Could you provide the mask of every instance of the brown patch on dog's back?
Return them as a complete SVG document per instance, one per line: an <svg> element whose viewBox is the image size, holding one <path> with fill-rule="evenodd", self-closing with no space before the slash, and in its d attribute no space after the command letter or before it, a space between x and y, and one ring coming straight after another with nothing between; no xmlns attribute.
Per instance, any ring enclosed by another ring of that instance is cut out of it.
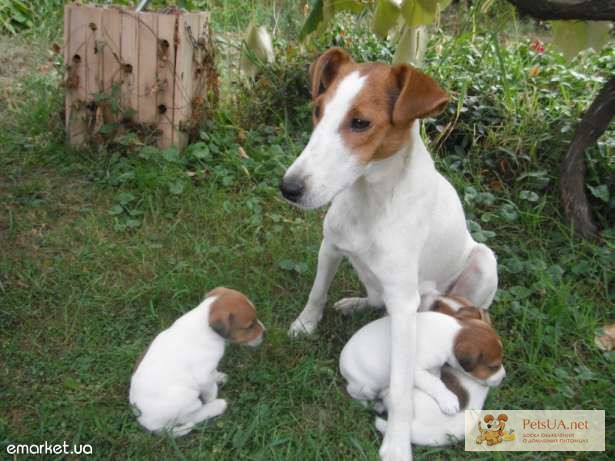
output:
<svg viewBox="0 0 615 461"><path fill-rule="evenodd" d="M214 331L224 338L233 342L242 343L253 341L263 334L263 327L258 321L255 308L248 298L243 294L237 291L223 287L219 287L207 293L207 297L214 296L218 298L210 305L209 320L209 324Z"/></svg>
<svg viewBox="0 0 615 461"><path fill-rule="evenodd" d="M466 408L468 404L469 400L469 396L468 392L462 385L457 377L452 371L451 366L446 365L441 368L441 380L450 391L457 396L460 406L460 411Z"/></svg>

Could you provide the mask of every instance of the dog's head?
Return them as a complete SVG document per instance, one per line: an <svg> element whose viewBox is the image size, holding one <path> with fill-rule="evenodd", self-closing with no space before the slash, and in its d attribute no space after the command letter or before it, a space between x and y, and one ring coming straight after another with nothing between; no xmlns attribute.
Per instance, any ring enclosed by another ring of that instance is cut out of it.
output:
<svg viewBox="0 0 615 461"><path fill-rule="evenodd" d="M340 192L355 182L364 172L370 162L381 160L396 154L409 140L410 127L415 120L437 113L447 104L448 96L433 79L422 72L406 64L390 65L379 63L358 64L343 50L333 47L320 56L310 67L311 90L313 101L313 117L314 129L307 146L286 172L280 187L283 197L303 208L316 208L326 205Z"/></svg>
<svg viewBox="0 0 615 461"><path fill-rule="evenodd" d="M495 431L495 432L503 430L505 426L505 422L509 419L506 414L500 414L496 419L492 414L488 414L484 417L484 421L486 424L487 430L491 431Z"/></svg>
<svg viewBox="0 0 615 461"><path fill-rule="evenodd" d="M207 294L206 297L217 297L210 306L209 317L209 326L220 336L233 342L255 347L261 344L265 331L263 324L258 320L254 306L244 294L234 290L222 287L218 287Z"/></svg>
<svg viewBox="0 0 615 461"><path fill-rule="evenodd" d="M503 344L495 331L487 322L477 319L466 319L461 323L462 327L455 338L454 345L454 356L463 370L477 380L488 386L498 386L506 374L505 370L502 364L503 356Z"/></svg>

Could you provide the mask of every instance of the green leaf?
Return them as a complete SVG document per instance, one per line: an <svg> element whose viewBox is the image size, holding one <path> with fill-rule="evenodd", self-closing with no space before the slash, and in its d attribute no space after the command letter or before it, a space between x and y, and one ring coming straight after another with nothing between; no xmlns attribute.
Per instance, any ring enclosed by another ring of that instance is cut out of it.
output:
<svg viewBox="0 0 615 461"><path fill-rule="evenodd" d="M287 260L281 260L278 264L278 266L282 269L291 271L293 270L295 266L295 262L291 260L285 259Z"/></svg>
<svg viewBox="0 0 615 461"><path fill-rule="evenodd" d="M539 198L538 194L532 191L524 190L522 191L521 191L519 195L520 199L525 200L531 202L537 202Z"/></svg>
<svg viewBox="0 0 615 461"><path fill-rule="evenodd" d="M602 185L597 186L595 187L588 185L588 187L591 192L593 196L601 200L606 203L609 203L610 195L609 190L607 185L602 184Z"/></svg>
<svg viewBox="0 0 615 461"><path fill-rule="evenodd" d="M126 222L126 226L129 228L134 228L132 229L139 227L141 223L139 220L135 219L127 219Z"/></svg>
<svg viewBox="0 0 615 461"><path fill-rule="evenodd" d="M117 198L120 204L125 206L126 205L131 202L135 200L137 198L131 193L127 192L123 192L119 194Z"/></svg>
<svg viewBox="0 0 615 461"><path fill-rule="evenodd" d="M123 213L123 209L121 205L115 205L108 210L108 214L111 215L119 215Z"/></svg>
<svg viewBox="0 0 615 461"><path fill-rule="evenodd" d="M312 6L310 13L303 26L300 32L299 36L299 40L302 41L310 34L314 32L323 21L324 20L323 9L323 0L316 0Z"/></svg>
<svg viewBox="0 0 615 461"><path fill-rule="evenodd" d="M169 186L169 190L171 194L175 195L179 195L184 192L185 186L185 185L183 181L174 181L176 182L170 184Z"/></svg>
<svg viewBox="0 0 615 461"><path fill-rule="evenodd" d="M175 147L171 147L162 151L162 156L165 160L170 162L174 162L178 161L179 157L179 153L177 149Z"/></svg>
<svg viewBox="0 0 615 461"><path fill-rule="evenodd" d="M390 29L396 25L400 12L400 6L393 0L378 0L373 16L372 25L372 31L381 38L386 39L387 36Z"/></svg>

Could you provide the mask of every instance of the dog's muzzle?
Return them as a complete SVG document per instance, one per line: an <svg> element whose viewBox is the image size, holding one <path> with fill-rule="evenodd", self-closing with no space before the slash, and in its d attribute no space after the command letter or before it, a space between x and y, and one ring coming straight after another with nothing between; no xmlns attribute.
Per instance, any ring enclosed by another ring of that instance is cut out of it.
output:
<svg viewBox="0 0 615 461"><path fill-rule="evenodd" d="M280 184L280 190L283 196L288 200L292 202L297 202L301 197L305 189L305 185L304 181L297 178L290 177L292 178L284 178Z"/></svg>

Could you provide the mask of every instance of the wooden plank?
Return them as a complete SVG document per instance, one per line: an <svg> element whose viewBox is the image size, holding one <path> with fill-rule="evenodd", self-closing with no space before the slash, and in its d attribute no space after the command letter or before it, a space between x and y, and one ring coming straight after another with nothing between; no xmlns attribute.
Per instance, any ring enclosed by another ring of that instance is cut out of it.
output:
<svg viewBox="0 0 615 461"><path fill-rule="evenodd" d="M173 98L175 67L175 32L177 16L172 14L158 14L158 50L157 75L159 91L157 101L158 105L159 119L158 127L161 131L161 135L159 143L160 147L170 147L174 142Z"/></svg>
<svg viewBox="0 0 615 461"><path fill-rule="evenodd" d="M112 92L114 84L119 84L121 80L121 48L122 20L120 10L116 8L110 8L105 10L102 16L100 33L101 39L104 43L102 56L103 66L103 71L102 78L104 91L108 93Z"/></svg>
<svg viewBox="0 0 615 461"><path fill-rule="evenodd" d="M71 83L71 55L70 50L71 36L70 32L71 28L71 12L72 10L70 5L64 5L64 41L63 45L64 57L64 73L65 95L65 126L70 138L71 123L70 125L71 106L73 102L73 92L70 87Z"/></svg>
<svg viewBox="0 0 615 461"><path fill-rule="evenodd" d="M139 45L139 24L138 14L130 10L120 9L121 21L120 57L122 65L121 78L122 84L122 88L120 101L123 108L130 108L134 110L136 119L139 108L138 102L139 53L138 49Z"/></svg>
<svg viewBox="0 0 615 461"><path fill-rule="evenodd" d="M84 141L86 133L85 114L85 106L87 98L87 77L85 61L88 25L88 12L86 7L76 4L66 6L69 11L68 18L69 23L68 28L69 41L66 45L68 66L67 91L70 95L67 99L67 130L70 143L78 145Z"/></svg>
<svg viewBox="0 0 615 461"><path fill-rule="evenodd" d="M185 123L189 121L192 111L191 107L193 86L193 57L194 51L191 36L195 39L198 32L198 19L192 14L188 13L178 17L178 47L176 61L176 68L174 98L174 124L176 128L175 139L175 143L181 147L187 145L188 135L185 131L180 129Z"/></svg>
<svg viewBox="0 0 615 461"><path fill-rule="evenodd" d="M85 59L86 71L86 88L87 100L90 101L103 89L101 84L102 72L101 34L100 35L102 8L89 7L83 7L87 12L88 21L86 31Z"/></svg>
<svg viewBox="0 0 615 461"><path fill-rule="evenodd" d="M142 123L152 124L157 125L158 120L157 95L158 91L157 72L157 32L158 26L157 15L154 13L139 13L139 52L138 95L139 101L138 116L138 120Z"/></svg>

